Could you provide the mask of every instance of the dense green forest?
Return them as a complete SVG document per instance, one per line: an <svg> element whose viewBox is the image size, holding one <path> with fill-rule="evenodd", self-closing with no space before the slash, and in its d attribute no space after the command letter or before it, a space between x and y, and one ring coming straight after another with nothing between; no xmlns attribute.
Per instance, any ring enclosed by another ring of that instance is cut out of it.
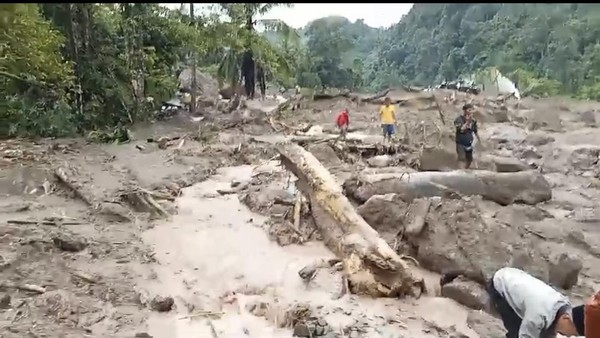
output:
<svg viewBox="0 0 600 338"><path fill-rule="evenodd" d="M171 97L176 89L178 71L195 61L199 69L218 78L223 85L239 83L241 79L257 77L257 68L271 84L285 88L300 87L320 88L333 87L372 91L399 84L433 85L445 79L452 80L496 67L529 93L541 95L563 94L592 99L600 99L600 4L418 4L397 24L385 30L370 27L359 21L353 23L342 17L322 18L297 31L276 20L258 20L260 16L275 6L290 6L282 3L217 4L222 15L198 15L193 18L155 4L59 4L0 4L0 87L5 97L0 103L0 136L56 136L80 133L92 130L111 130L153 117L159 103Z"/></svg>

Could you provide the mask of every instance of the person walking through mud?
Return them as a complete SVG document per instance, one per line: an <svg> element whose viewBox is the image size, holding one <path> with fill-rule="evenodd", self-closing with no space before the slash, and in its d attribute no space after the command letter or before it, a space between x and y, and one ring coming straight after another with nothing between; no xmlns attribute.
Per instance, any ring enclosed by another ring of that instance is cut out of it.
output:
<svg viewBox="0 0 600 338"><path fill-rule="evenodd" d="M572 308L569 299L542 281L519 269L509 267L505 267L496 271L489 281L484 282L483 278L456 271L445 273L440 280L440 286L450 283L461 274L472 278L478 282L486 285L486 290L490 298L490 311L499 315L507 332L505 338L554 338L557 332L567 337L584 335L584 305Z"/></svg>
<svg viewBox="0 0 600 338"><path fill-rule="evenodd" d="M473 161L473 146L474 134L480 144L481 142L478 133L477 121L473 117L474 106L468 103L463 106L463 114L457 117L454 122L454 125L456 129L456 135L455 139L456 143L456 149L459 165L464 162L464 168L469 169Z"/></svg>
<svg viewBox="0 0 600 338"><path fill-rule="evenodd" d="M348 109L344 109L344 110L340 112L337 116L336 120L336 124L339 130L340 134L340 138L345 141L349 126L349 113Z"/></svg>
<svg viewBox="0 0 600 338"><path fill-rule="evenodd" d="M392 138L395 132L395 122L396 124L395 107L391 104L391 100L388 96L384 100L384 105L382 105L379 111L380 119L384 138L384 142L391 141Z"/></svg>

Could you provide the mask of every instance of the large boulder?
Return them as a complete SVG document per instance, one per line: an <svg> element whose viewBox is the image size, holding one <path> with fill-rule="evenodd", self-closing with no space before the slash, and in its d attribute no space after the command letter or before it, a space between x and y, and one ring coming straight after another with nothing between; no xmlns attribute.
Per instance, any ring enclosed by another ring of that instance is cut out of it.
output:
<svg viewBox="0 0 600 338"><path fill-rule="evenodd" d="M200 102L207 101L215 101L218 97L218 84L216 80L208 74L204 73L199 70L196 70L196 78L197 86L196 91L200 98ZM192 83L193 73L191 68L186 68L181 71L178 78L179 82L179 88L187 92L191 92L192 88Z"/></svg>

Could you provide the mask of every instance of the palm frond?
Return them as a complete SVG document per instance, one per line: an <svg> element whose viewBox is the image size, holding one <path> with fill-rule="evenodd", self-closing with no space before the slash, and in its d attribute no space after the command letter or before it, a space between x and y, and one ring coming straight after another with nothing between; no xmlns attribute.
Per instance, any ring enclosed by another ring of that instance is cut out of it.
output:
<svg viewBox="0 0 600 338"><path fill-rule="evenodd" d="M259 5L256 12L258 14L263 15L267 13L272 9L276 7L286 7L290 8L293 7L294 3L262 3L264 4L259 4Z"/></svg>
<svg viewBox="0 0 600 338"><path fill-rule="evenodd" d="M277 19L262 19L255 22L260 26L265 29L265 31L273 32L287 40L291 43L295 45L299 44L300 40L300 35L297 30L287 24L281 20Z"/></svg>

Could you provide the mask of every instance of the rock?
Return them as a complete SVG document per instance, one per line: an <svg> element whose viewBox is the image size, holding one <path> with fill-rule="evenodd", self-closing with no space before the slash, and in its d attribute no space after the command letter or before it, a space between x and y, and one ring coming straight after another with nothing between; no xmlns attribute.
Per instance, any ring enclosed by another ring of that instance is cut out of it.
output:
<svg viewBox="0 0 600 338"><path fill-rule="evenodd" d="M570 164L574 169L579 170L589 170L594 169L597 165L599 161L600 157L600 147L596 146L580 146L571 152L569 160Z"/></svg>
<svg viewBox="0 0 600 338"><path fill-rule="evenodd" d="M388 155L379 155L371 158L367 159L367 163L372 167L385 167L389 166L392 160L392 157Z"/></svg>
<svg viewBox="0 0 600 338"><path fill-rule="evenodd" d="M580 118L583 123L584 121L585 126L590 127L596 127L597 125L596 116L596 112L595 110L591 110L589 111L585 111L580 114Z"/></svg>
<svg viewBox="0 0 600 338"><path fill-rule="evenodd" d="M306 323L297 323L294 327L293 332L293 336L296 337L311 337L310 329Z"/></svg>
<svg viewBox="0 0 600 338"><path fill-rule="evenodd" d="M491 155L487 155L486 158L492 162L494 166L494 170L497 172L515 172L522 171L530 169L528 165L518 159L511 157L504 157Z"/></svg>
<svg viewBox="0 0 600 338"><path fill-rule="evenodd" d="M339 158L336 153L329 144L321 143L323 144L312 144L307 147L307 150L311 152L321 163L327 166L334 166L339 165L343 163Z"/></svg>
<svg viewBox="0 0 600 338"><path fill-rule="evenodd" d="M174 304L174 300L173 298L169 296L165 297L159 296L155 296L150 302L150 308L155 311L162 312L167 312L171 310Z"/></svg>
<svg viewBox="0 0 600 338"><path fill-rule="evenodd" d="M484 338L505 338L505 333L506 331L500 320L482 311L474 310L469 311L467 318L467 325L481 337Z"/></svg>
<svg viewBox="0 0 600 338"><path fill-rule="evenodd" d="M476 310L487 310L489 307L489 296L483 287L476 282L459 277L452 282L445 285L441 288L441 296L452 299L461 304Z"/></svg>
<svg viewBox="0 0 600 338"><path fill-rule="evenodd" d="M583 266L580 258L573 254L564 252L552 256L550 260L549 281L552 285L565 289L570 289L578 283L578 276Z"/></svg>
<svg viewBox="0 0 600 338"><path fill-rule="evenodd" d="M381 233L389 232L396 233L403 227L404 222L408 205L399 194L387 194L385 195L375 195L370 198L362 205L357 208L357 212L368 222L371 227Z"/></svg>
<svg viewBox="0 0 600 338"><path fill-rule="evenodd" d="M54 245L58 248L63 251L72 252L77 252L81 251L87 247L87 244L85 240L74 237L68 236L64 234L60 234L62 235L57 235L52 238Z"/></svg>
<svg viewBox="0 0 600 338"><path fill-rule="evenodd" d="M200 95L201 96L207 99L216 99L218 95L218 84L216 80L209 75L204 73L199 70L196 70L196 77L197 89ZM179 82L179 87L185 89L190 90L192 86L192 82L193 74L190 66L187 68L183 69L178 78Z"/></svg>
<svg viewBox="0 0 600 338"><path fill-rule="evenodd" d="M293 334L294 337L322 337L326 335L332 331L330 326L324 319L311 318L307 321L299 322L294 325Z"/></svg>
<svg viewBox="0 0 600 338"><path fill-rule="evenodd" d="M131 222L131 218L129 216L131 211L121 204L117 203L101 203L98 210L100 214L104 216L107 220L117 222Z"/></svg>
<svg viewBox="0 0 600 338"><path fill-rule="evenodd" d="M551 143L555 141L554 137L550 136L543 132L533 132L526 136L526 137L523 142L537 147L538 146L542 146Z"/></svg>
<svg viewBox="0 0 600 338"><path fill-rule="evenodd" d="M455 150L442 147L425 147L421 153L419 159L419 171L444 171L456 169L458 168L457 157Z"/></svg>
<svg viewBox="0 0 600 338"><path fill-rule="evenodd" d="M518 149L515 153L515 155L519 158L524 160L528 160L541 159L543 156L539 154L536 147L532 146L528 146Z"/></svg>
<svg viewBox="0 0 600 338"><path fill-rule="evenodd" d="M440 204L430 208L427 218L427 225L420 236L407 238L412 246L416 248L417 252L416 258L424 268L438 272L456 269L481 273L485 279L491 278L494 272L503 267L507 266L518 267L537 277L547 281L549 265L538 245L541 239L527 231L521 222L506 225L485 214L480 198L474 197L470 200L458 200L446 199Z"/></svg>
<svg viewBox="0 0 600 338"><path fill-rule="evenodd" d="M134 338L152 338L154 337L145 332L141 332L143 333L136 333L134 336Z"/></svg>
<svg viewBox="0 0 600 338"><path fill-rule="evenodd" d="M11 304L11 299L10 295L6 294L2 294L4 295L0 296L0 309L6 309L10 308Z"/></svg>

